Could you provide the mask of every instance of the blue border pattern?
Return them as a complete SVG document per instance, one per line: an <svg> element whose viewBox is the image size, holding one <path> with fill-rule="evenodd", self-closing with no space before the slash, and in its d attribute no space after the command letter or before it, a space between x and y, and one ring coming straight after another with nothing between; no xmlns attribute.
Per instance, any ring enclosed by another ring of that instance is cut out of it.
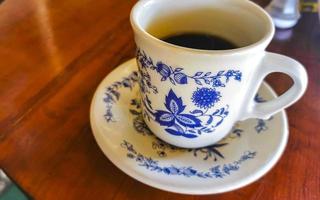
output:
<svg viewBox="0 0 320 200"><path fill-rule="evenodd" d="M207 171L198 170L191 166L186 166L180 167L173 165L167 166L163 166L159 165L159 161L154 160L150 157L145 156L135 150L133 145L128 142L124 140L120 146L126 149L127 153L127 157L133 160L140 166L150 171L153 171L167 175L175 175L187 177L211 178L224 178L224 177L232 174L232 172L240 170L241 164L249 160L254 159L257 153L253 151L247 151L243 153L241 157L237 160L231 163L220 165L214 166Z"/></svg>
<svg viewBox="0 0 320 200"><path fill-rule="evenodd" d="M135 85L138 81L138 73L137 71L133 71L129 76L124 78L120 81L116 81L106 88L104 100L103 98L104 103L105 101L106 107L106 111L104 116L107 122L115 122L112 110L113 105L118 101L120 97L120 93L117 91L121 88L129 88L131 91Z"/></svg>

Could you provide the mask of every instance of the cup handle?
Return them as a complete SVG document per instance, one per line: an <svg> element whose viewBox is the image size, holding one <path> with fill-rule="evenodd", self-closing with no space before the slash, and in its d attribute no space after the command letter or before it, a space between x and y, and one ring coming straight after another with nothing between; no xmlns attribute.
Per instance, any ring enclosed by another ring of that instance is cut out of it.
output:
<svg viewBox="0 0 320 200"><path fill-rule="evenodd" d="M304 93L306 89L308 80L307 74L305 69L302 64L291 58L278 54L267 52L265 52L257 72L254 79L251 84L251 88L249 88L249 95L247 95L248 99L244 102L249 102L248 106L244 110L240 120L244 120L249 118L253 118L268 119L274 114L281 110L286 108L296 102ZM288 89L285 93L278 97L272 100L266 102L258 103L253 101L254 98L264 78L269 74L274 72L280 72L286 74L292 78L294 83L292 87Z"/></svg>

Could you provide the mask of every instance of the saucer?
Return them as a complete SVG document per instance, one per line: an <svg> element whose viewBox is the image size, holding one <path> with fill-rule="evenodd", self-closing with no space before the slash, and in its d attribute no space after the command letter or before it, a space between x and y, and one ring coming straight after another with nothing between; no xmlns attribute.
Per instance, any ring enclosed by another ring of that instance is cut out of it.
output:
<svg viewBox="0 0 320 200"><path fill-rule="evenodd" d="M103 80L96 91L91 104L90 119L94 136L100 148L109 159L113 163L125 173L141 182L156 188L177 193L190 194L210 194L226 192L242 187L255 181L265 174L276 164L284 150L288 139L288 127L286 115L284 110L267 120L254 119L238 122L228 136L219 142L208 147L197 149L184 149L169 145L154 136L143 121L141 114L137 68L136 61L132 59L118 67ZM275 98L277 94L264 82L254 100L261 102Z"/></svg>

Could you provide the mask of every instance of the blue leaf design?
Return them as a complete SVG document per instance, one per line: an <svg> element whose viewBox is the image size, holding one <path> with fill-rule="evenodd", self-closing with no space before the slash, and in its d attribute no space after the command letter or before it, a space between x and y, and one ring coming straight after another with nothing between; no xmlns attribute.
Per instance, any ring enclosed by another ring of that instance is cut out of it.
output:
<svg viewBox="0 0 320 200"><path fill-rule="evenodd" d="M201 85L202 85L201 81L200 81L197 79L195 79L196 84Z"/></svg>
<svg viewBox="0 0 320 200"><path fill-rule="evenodd" d="M222 119L214 126L216 127L220 125L223 121L223 119Z"/></svg>
<svg viewBox="0 0 320 200"><path fill-rule="evenodd" d="M195 138L199 136L192 134L183 134L182 136L186 137L187 138Z"/></svg>
<svg viewBox="0 0 320 200"><path fill-rule="evenodd" d="M167 122L172 122L170 121L174 120L174 116L170 113L165 113L160 116L160 120Z"/></svg>
<svg viewBox="0 0 320 200"><path fill-rule="evenodd" d="M157 121L160 125L165 126L173 126L175 124L175 120L174 116L170 113L166 111L157 110L155 114L155 121Z"/></svg>
<svg viewBox="0 0 320 200"><path fill-rule="evenodd" d="M165 128L165 131L173 135L180 136L184 134L185 133L180 132L176 130L167 128L166 130Z"/></svg>
<svg viewBox="0 0 320 200"><path fill-rule="evenodd" d="M224 69L223 71L219 71L217 75L218 76L222 76L224 72Z"/></svg>
<svg viewBox="0 0 320 200"><path fill-rule="evenodd" d="M174 86L175 84L174 80L170 77L169 78L170 81Z"/></svg>
<svg viewBox="0 0 320 200"><path fill-rule="evenodd" d="M218 109L213 113L210 115L215 115L219 113L220 110Z"/></svg>
<svg viewBox="0 0 320 200"><path fill-rule="evenodd" d="M176 131L183 132L184 132L183 128L177 124L176 123L174 127L178 130Z"/></svg>
<svg viewBox="0 0 320 200"><path fill-rule="evenodd" d="M210 115L208 120L207 123L208 125L211 124L213 120L213 116L211 115Z"/></svg>
<svg viewBox="0 0 320 200"><path fill-rule="evenodd" d="M194 116L189 114L180 114L176 116L177 121L182 125L186 127L188 127L193 128L202 126L201 125L201 120L200 120Z"/></svg>
<svg viewBox="0 0 320 200"><path fill-rule="evenodd" d="M178 72L179 72L183 70L183 68L177 68L173 71Z"/></svg>
<svg viewBox="0 0 320 200"><path fill-rule="evenodd" d="M168 110L173 113L177 114L183 112L184 108L187 106L183 105L181 97L179 99L173 91L171 88L168 94L165 99L165 105ZM176 107L175 107L171 107L174 103ZM176 109L177 107L177 110L174 110ZM175 108L173 109L171 108Z"/></svg>
<svg viewBox="0 0 320 200"><path fill-rule="evenodd" d="M203 114L203 112L204 111L200 110L197 109L190 112L192 114Z"/></svg>
<svg viewBox="0 0 320 200"><path fill-rule="evenodd" d="M169 107L170 109L169 110L175 115L177 115L179 111L179 107L176 101L172 100L169 102Z"/></svg>
<svg viewBox="0 0 320 200"><path fill-rule="evenodd" d="M192 130L187 130L191 133L196 133L196 131L191 129Z"/></svg>
<svg viewBox="0 0 320 200"><path fill-rule="evenodd" d="M199 76L204 72L198 72L193 76Z"/></svg>

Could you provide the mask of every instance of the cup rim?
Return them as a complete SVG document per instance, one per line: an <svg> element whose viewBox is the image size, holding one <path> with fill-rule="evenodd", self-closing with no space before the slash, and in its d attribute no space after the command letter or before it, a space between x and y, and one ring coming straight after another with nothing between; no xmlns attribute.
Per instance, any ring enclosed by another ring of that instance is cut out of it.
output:
<svg viewBox="0 0 320 200"><path fill-rule="evenodd" d="M240 54L251 52L256 50L256 47L262 46L266 47L272 39L275 31L274 25L273 21L271 17L265 10L255 3L248 0L243 1L239 1L233 0L239 3L245 4L247 7L251 7L251 9L255 9L256 11L260 12L260 16L262 16L267 23L267 30L262 38L255 42L245 46L233 49L223 50L207 50L184 47L168 43L163 41L147 32L139 23L137 19L139 13L144 6L151 3L156 0L139 0L134 6L131 11L130 16L130 22L133 30L144 38L155 42L164 47L170 48L175 50L186 51L184 52L203 54L212 55L217 54L221 55Z"/></svg>

